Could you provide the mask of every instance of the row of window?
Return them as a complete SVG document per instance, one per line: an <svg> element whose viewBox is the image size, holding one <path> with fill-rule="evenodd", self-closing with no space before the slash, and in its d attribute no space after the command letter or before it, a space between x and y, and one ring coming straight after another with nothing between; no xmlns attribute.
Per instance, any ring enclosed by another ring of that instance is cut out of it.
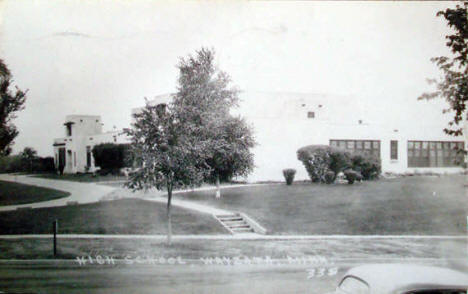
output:
<svg viewBox="0 0 468 294"><path fill-rule="evenodd" d="M432 141L408 141L407 147L408 153L408 167L447 167L460 166L463 162L464 156L461 150L464 150L464 142L452 141L454 142ZM380 141L376 140L330 140L330 146L347 150L346 151L370 154L380 158ZM393 139L390 143L390 160L398 160L398 141Z"/></svg>
<svg viewBox="0 0 468 294"><path fill-rule="evenodd" d="M380 141L376 140L330 140L330 146L338 148L344 149L351 152L357 152L365 154L369 154L380 158Z"/></svg>
<svg viewBox="0 0 468 294"><path fill-rule="evenodd" d="M408 167L452 167L461 165L463 161L463 153L459 151L464 150L464 142L451 142L429 141L408 141Z"/></svg>

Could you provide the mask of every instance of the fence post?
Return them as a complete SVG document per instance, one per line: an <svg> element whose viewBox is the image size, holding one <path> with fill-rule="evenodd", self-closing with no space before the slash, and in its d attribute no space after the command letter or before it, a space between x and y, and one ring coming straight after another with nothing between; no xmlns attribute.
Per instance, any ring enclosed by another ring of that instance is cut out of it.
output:
<svg viewBox="0 0 468 294"><path fill-rule="evenodd" d="M58 224L58 220L56 219L53 223L53 249L54 257L56 257L57 253L57 238Z"/></svg>

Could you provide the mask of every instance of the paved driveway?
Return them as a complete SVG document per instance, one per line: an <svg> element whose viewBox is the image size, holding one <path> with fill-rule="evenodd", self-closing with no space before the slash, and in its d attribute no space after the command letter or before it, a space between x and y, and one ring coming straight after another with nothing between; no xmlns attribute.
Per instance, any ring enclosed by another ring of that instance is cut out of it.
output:
<svg viewBox="0 0 468 294"><path fill-rule="evenodd" d="M70 196L54 200L40 202L27 204L3 206L0 206L0 211L16 210L17 208L24 207L38 208L47 207L64 206L70 201L76 201L81 204L88 203L98 202L102 197L116 189L116 188L108 186L100 185L93 183L83 183L68 181L46 179L21 175L0 174L0 180L20 183L23 184L31 185L65 191L70 193Z"/></svg>

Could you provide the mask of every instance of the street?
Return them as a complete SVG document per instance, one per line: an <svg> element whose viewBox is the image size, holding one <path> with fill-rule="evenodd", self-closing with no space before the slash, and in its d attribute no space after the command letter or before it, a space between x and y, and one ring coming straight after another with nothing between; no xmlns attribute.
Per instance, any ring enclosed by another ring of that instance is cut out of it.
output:
<svg viewBox="0 0 468 294"><path fill-rule="evenodd" d="M12 262L3 261L0 265L0 291L8 293L187 293L322 293L333 291L342 275L352 266L367 263L383 262L382 260L374 258L363 260L330 260L329 264L317 263L283 261L271 264L207 264L196 262L184 261L185 264L139 264L126 262L119 260L109 263L103 261L98 264L95 259L93 263L80 264L77 260L52 260ZM421 258L414 261L415 263L446 266L463 270L464 260L426 259ZM410 262L404 259L393 259L385 262Z"/></svg>
<svg viewBox="0 0 468 294"><path fill-rule="evenodd" d="M19 266L1 265L0 270L0 289L7 293L22 293L26 291L33 293L225 293L320 293L333 290L339 277L349 266L339 268L338 274L331 276L325 275L321 277L308 277L309 273L308 269L313 267L305 265L263 266L188 265L127 265L105 266L90 266L80 267L74 264L70 265L35 265Z"/></svg>

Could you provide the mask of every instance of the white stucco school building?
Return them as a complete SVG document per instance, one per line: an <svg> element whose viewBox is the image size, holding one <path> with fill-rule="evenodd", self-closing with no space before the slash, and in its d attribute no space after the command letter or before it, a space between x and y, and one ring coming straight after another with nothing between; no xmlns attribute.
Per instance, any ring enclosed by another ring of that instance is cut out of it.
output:
<svg viewBox="0 0 468 294"><path fill-rule="evenodd" d="M416 172L455 173L464 170L453 162L458 155L454 147L464 148L465 144L463 137L447 136L442 130L448 125L441 115L441 109L422 102L418 111L430 116L419 120L403 115L390 119L385 118L379 119L380 113L369 113L371 110L358 98L334 95L279 92L245 92L240 94L241 101L240 107L233 112L242 116L252 125L258 145L253 149L256 168L247 180L252 181L284 180L282 170L286 168L293 168L297 170L296 179L309 179L304 166L297 158L296 152L301 147L314 144L331 145L349 150L361 149L369 151L380 157L382 164L382 171L399 173ZM151 104L167 103L172 100L171 95L161 95L152 100Z"/></svg>
<svg viewBox="0 0 468 294"><path fill-rule="evenodd" d="M91 172L96 170L96 168L92 154L92 150L93 146L103 143L129 143L128 138L124 135L122 131L117 131L103 132L102 129L103 124L100 116L86 115L70 115L66 117L64 125L64 137L55 139L53 144L55 165L58 170L62 165L64 173Z"/></svg>
<svg viewBox="0 0 468 294"><path fill-rule="evenodd" d="M454 164L454 160L459 156L454 148L465 148L465 140L461 137L448 136L442 131L448 124L442 117L440 108L422 103L415 112L402 113L392 117L371 109L358 98L333 95L270 92L242 92L240 107L232 112L244 117L253 128L255 137L258 144L253 150L254 154L255 168L247 180L252 182L274 180L283 180L282 169L293 168L297 170L296 179L309 179L305 169L295 154L300 147L315 144L331 145L349 150L365 150L380 157L382 164L382 171L400 173L429 171L439 173L453 173L463 171L462 167ZM95 167L91 152L93 146L104 142L127 143L128 139L120 132L103 133L100 116L76 116L67 116L64 126L65 137L55 140L54 147L56 166L64 163L66 173L84 172L87 168L92 171ZM154 105L171 102L172 94L156 96L150 103ZM132 113L138 112L140 108L135 108Z"/></svg>

